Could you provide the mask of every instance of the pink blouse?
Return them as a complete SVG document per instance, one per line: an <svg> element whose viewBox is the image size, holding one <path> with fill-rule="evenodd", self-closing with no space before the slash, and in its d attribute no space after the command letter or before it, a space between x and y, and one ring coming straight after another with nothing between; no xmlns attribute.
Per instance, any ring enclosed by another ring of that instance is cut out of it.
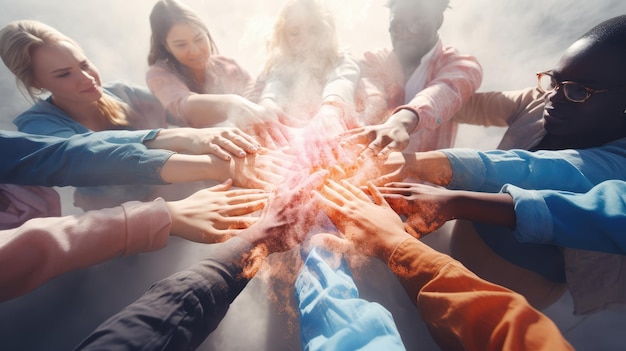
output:
<svg viewBox="0 0 626 351"><path fill-rule="evenodd" d="M232 59L217 55L211 55L206 68L205 84L202 92L192 92L180 74L176 72L164 61L160 61L149 67L146 76L146 84L150 90L167 110L176 119L175 124L182 126L188 126L184 114L186 101L189 96L197 94L235 94L248 98L253 91L255 82L249 73L240 66Z"/></svg>

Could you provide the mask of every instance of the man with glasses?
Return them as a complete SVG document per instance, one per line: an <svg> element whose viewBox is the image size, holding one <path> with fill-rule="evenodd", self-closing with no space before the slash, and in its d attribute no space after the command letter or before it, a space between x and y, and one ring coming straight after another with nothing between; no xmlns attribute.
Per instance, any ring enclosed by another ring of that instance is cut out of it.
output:
<svg viewBox="0 0 626 351"><path fill-rule="evenodd" d="M387 5L390 11L389 29L393 51L385 49L366 53L361 63L361 79L356 101L363 127L345 133L347 143L364 143L369 146L363 151L363 156L373 156L399 150L422 151L453 146L458 124L451 119L464 102L475 92L482 80L482 68L473 56L459 54L454 47L444 47L438 33L443 21L444 12L448 6L450 0L390 0Z"/></svg>
<svg viewBox="0 0 626 351"><path fill-rule="evenodd" d="M626 61L626 16L620 16L601 23L585 34L567 49L553 69L538 73L538 86L518 91L477 93L467 101L455 117L457 122L508 127L497 149L553 150L603 148L624 153L623 143L614 144L626 138L626 93L625 88L626 74L622 63ZM508 231L476 223L457 221L451 238L451 253L477 274L521 293L536 307L543 308L553 304L568 287L573 297L576 313L585 313L607 307L610 303L626 303L626 294L616 292L626 286L626 274L617 268L626 263L625 257L557 247L548 248L544 245L519 245ZM578 157L575 164L591 164L587 171L619 178L618 164L601 163L601 158L593 159ZM557 179L554 190L563 190L571 184L571 178L563 177L560 168L535 168L534 172L548 179ZM591 283L587 280L589 276L599 277Z"/></svg>

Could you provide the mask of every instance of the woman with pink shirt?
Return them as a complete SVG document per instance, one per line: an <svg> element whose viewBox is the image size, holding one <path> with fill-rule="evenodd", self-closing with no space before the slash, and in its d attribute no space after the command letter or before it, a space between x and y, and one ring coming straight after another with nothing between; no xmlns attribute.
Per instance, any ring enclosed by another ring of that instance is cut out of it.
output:
<svg viewBox="0 0 626 351"><path fill-rule="evenodd" d="M219 55L217 47L207 27L193 10L176 0L160 0L154 6L150 15L151 35L151 43L148 58L149 69L146 75L146 81L149 88L162 104L175 118L174 124L195 127L206 127L220 124L238 127L260 138L263 144L283 143L285 139L278 128L278 117L272 112L248 100L255 83L249 73L237 64L235 60Z"/></svg>

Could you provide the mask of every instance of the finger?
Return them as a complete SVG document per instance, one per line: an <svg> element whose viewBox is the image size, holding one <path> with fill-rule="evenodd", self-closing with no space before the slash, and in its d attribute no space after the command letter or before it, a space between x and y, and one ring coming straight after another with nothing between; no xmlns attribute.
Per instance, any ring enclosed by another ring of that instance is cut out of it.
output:
<svg viewBox="0 0 626 351"><path fill-rule="evenodd" d="M241 139L238 141L242 144L243 148L238 145L235 140L231 139L223 138L219 138L218 143L222 149L234 156L242 158L248 155L244 149L245 148L252 148L251 144L246 143Z"/></svg>
<svg viewBox="0 0 626 351"><path fill-rule="evenodd" d="M249 152L253 153L260 149L261 147L254 137L250 135L239 129L234 129L232 133L234 136L228 139L234 140L236 144L245 149Z"/></svg>
<svg viewBox="0 0 626 351"><path fill-rule="evenodd" d="M278 175L279 171L270 171L261 169L256 172L256 180L263 183L269 183L274 187L281 184L285 181L285 177L279 174ZM265 189L265 184L263 187L257 189Z"/></svg>
<svg viewBox="0 0 626 351"><path fill-rule="evenodd" d="M410 188L403 188L383 187L377 187L378 191L385 196L385 199L389 194L389 196L393 195L404 196L410 196L411 194Z"/></svg>
<svg viewBox="0 0 626 351"><path fill-rule="evenodd" d="M205 190L216 192L229 190L233 183L233 180L229 178L230 179L228 179L220 184L208 188Z"/></svg>
<svg viewBox="0 0 626 351"><path fill-rule="evenodd" d="M303 192L308 193L315 189L319 189L323 186L325 181L329 174L328 170L321 170L312 174L305 180L301 184L298 190Z"/></svg>
<svg viewBox="0 0 626 351"><path fill-rule="evenodd" d="M333 223L337 224L337 221L343 218L342 207L338 205L330 199L329 199L323 194L316 190L312 192L313 199L322 211L330 218Z"/></svg>
<svg viewBox="0 0 626 351"><path fill-rule="evenodd" d="M267 199L252 201L231 206L226 210L225 215L232 216L240 216L245 215L256 212L262 209L267 203Z"/></svg>
<svg viewBox="0 0 626 351"><path fill-rule="evenodd" d="M379 157L383 157L388 155L389 153L398 151L402 151L408 146L408 142L404 142L400 143L396 141L393 141L385 145L377 155Z"/></svg>
<svg viewBox="0 0 626 351"><path fill-rule="evenodd" d="M341 189L341 187L331 185L329 180L329 184L325 185L321 190L320 192L324 197L330 201L331 201L340 207L344 207L343 206L347 201L347 200L340 192L337 188Z"/></svg>
<svg viewBox="0 0 626 351"><path fill-rule="evenodd" d="M231 217L224 220L225 223L228 224L228 229L232 230L235 229L245 229L249 227L258 221L260 217L245 217L241 216L243 217Z"/></svg>
<svg viewBox="0 0 626 351"><path fill-rule="evenodd" d="M229 198L228 204L235 204L247 201L249 198L251 202L252 201L269 197L269 193L266 192L260 189L238 189L234 190L225 191L224 195Z"/></svg>
<svg viewBox="0 0 626 351"><path fill-rule="evenodd" d="M363 162L363 160L366 160L371 159L375 157L377 153L377 150L369 145L367 147L363 149L363 150L359 155L357 159L359 162Z"/></svg>
<svg viewBox="0 0 626 351"><path fill-rule="evenodd" d="M345 180L341 180L341 185L342 185L358 198L364 201L370 201L367 195L361 190L357 187Z"/></svg>
<svg viewBox="0 0 626 351"><path fill-rule="evenodd" d="M401 182L391 182L386 184L385 183L385 187L402 188L411 188L415 186L416 185L415 183Z"/></svg>
<svg viewBox="0 0 626 351"><path fill-rule="evenodd" d="M367 185L370 193L375 204L382 206L389 207L389 206L381 194L376 187L372 182L368 182Z"/></svg>
<svg viewBox="0 0 626 351"><path fill-rule="evenodd" d="M336 182L332 180L328 180L327 186L339 194L344 200L344 202L351 202L357 200L358 198L357 194L353 193L352 189L344 187L343 185ZM357 189L357 191L359 191L360 192L361 191Z"/></svg>
<svg viewBox="0 0 626 351"><path fill-rule="evenodd" d="M218 145L212 143L207 151L207 154L212 154L217 156L223 160L228 161L232 160L232 154Z"/></svg>
<svg viewBox="0 0 626 351"><path fill-rule="evenodd" d="M372 140L368 136L369 132L365 128L361 127L349 130L348 130L339 134L339 137L343 139L342 143L349 144L364 144L369 142Z"/></svg>

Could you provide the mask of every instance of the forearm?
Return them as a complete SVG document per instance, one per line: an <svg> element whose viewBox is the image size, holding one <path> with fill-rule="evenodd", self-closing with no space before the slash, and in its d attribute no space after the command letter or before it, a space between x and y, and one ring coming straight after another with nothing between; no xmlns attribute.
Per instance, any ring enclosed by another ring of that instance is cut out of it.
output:
<svg viewBox="0 0 626 351"><path fill-rule="evenodd" d="M433 337L442 349L489 350L567 350L572 349L551 320L530 306L522 296L504 288L481 279L469 271L461 264L450 257L434 250L415 239L408 239L399 246L389 260L389 265L404 287L410 298L414 300Z"/></svg>
<svg viewBox="0 0 626 351"><path fill-rule="evenodd" d="M103 323L76 348L82 350L106 349L113 348L120 350L185 350L197 348L218 325L228 310L229 306L246 285L248 280L242 273L246 261L241 259L252 253L253 247L247 242L238 238L233 238L213 250L208 258L183 271L170 276L154 284L143 296L120 312Z"/></svg>
<svg viewBox="0 0 626 351"><path fill-rule="evenodd" d="M230 94L194 94L188 96L185 101L183 107L184 118L189 125L190 126L196 128L213 126L218 123L226 121L228 116L228 109L233 102L234 96Z"/></svg>
<svg viewBox="0 0 626 351"><path fill-rule="evenodd" d="M542 189L557 189L581 192L585 192L593 186L593 179L588 175L598 174L597 169L586 171L581 170L585 163L578 151L573 150L532 152L524 150L497 150L483 151L468 149L446 149L441 151L448 157L453 172L453 176L448 187L452 189L493 192L499 192L503 185L508 183L525 188ZM606 163L605 167L612 171L617 168ZM560 177L553 177L554 172L558 172Z"/></svg>
<svg viewBox="0 0 626 351"><path fill-rule="evenodd" d="M25 185L62 186L88 186L145 183L154 184L163 184L158 171L173 153L169 151L159 150L147 150L146 147L136 142L131 144L122 144L110 143L102 139L103 135L99 133L94 133L73 136L67 139L29 135L21 133L2 133L0 140L3 150L2 155L3 168L0 172L0 182ZM138 137L145 136L147 131L121 134L133 140Z"/></svg>
<svg viewBox="0 0 626 351"><path fill-rule="evenodd" d="M170 219L166 206L162 200L149 203L130 202L115 208L88 212L81 216L72 216L53 218L41 218L30 220L17 229L2 231L2 240L0 244L0 264L3 268L0 272L0 301L18 296L34 289L53 277L66 272L90 266L118 256L157 250L165 246L169 237Z"/></svg>
<svg viewBox="0 0 626 351"><path fill-rule="evenodd" d="M462 191L454 191L449 195L452 197L451 206L452 219L459 219L504 226L509 228L514 229L516 225L516 221L515 204L512 197L508 194L496 193L489 193Z"/></svg>
<svg viewBox="0 0 626 351"><path fill-rule="evenodd" d="M160 173L163 180L168 183L191 182L195 181L210 180L224 181L230 178L230 172L231 162L223 160L214 155L195 155L173 154L163 166Z"/></svg>
<svg viewBox="0 0 626 351"><path fill-rule="evenodd" d="M439 151L429 151L427 152L405 153L404 154L407 170L407 176L410 177L437 185L442 186L447 186L453 178L453 169L449 159L445 154Z"/></svg>

